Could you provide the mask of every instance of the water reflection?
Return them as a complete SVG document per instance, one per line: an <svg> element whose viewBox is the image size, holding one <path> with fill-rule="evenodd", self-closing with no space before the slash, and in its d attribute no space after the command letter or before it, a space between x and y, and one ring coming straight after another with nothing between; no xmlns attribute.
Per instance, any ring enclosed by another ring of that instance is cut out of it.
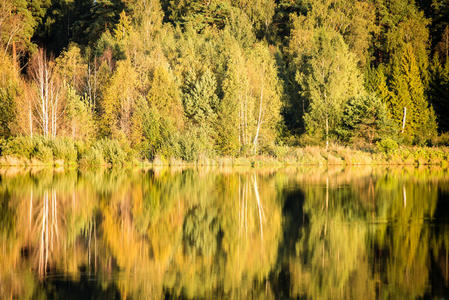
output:
<svg viewBox="0 0 449 300"><path fill-rule="evenodd" d="M278 170L230 169L158 169L145 171L117 170L103 170L87 172L48 170L0 170L0 298L103 298L107 299L190 298L372 298L413 298L449 295L449 176L446 170L438 168L387 169L383 168L359 167L346 169L295 168Z"/></svg>

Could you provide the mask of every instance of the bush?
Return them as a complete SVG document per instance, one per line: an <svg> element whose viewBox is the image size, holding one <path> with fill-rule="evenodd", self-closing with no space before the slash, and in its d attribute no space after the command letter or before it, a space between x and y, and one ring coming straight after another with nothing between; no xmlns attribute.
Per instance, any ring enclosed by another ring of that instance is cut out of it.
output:
<svg viewBox="0 0 449 300"><path fill-rule="evenodd" d="M66 163L71 162L76 162L78 157L77 153L77 149L75 147L73 140L66 138L58 138L52 142L53 154L55 159L61 159L65 161Z"/></svg>
<svg viewBox="0 0 449 300"><path fill-rule="evenodd" d="M439 136L434 139L433 144L436 146L449 146L449 132L444 132L446 133L441 133Z"/></svg>
<svg viewBox="0 0 449 300"><path fill-rule="evenodd" d="M284 158L285 158L289 155L290 151L290 149L288 146L274 145L267 145L261 149L263 154L267 154L268 155L279 159Z"/></svg>
<svg viewBox="0 0 449 300"><path fill-rule="evenodd" d="M91 147L90 149L83 153L82 157L80 159L80 165L83 166L95 166L104 165L105 161L103 155L102 150L97 147Z"/></svg>
<svg viewBox="0 0 449 300"><path fill-rule="evenodd" d="M34 150L34 145L33 140L28 137L22 136L18 136L13 138L12 138L7 141L2 150L2 155L9 155L21 157L25 158L30 159L32 154Z"/></svg>
<svg viewBox="0 0 449 300"><path fill-rule="evenodd" d="M49 162L53 160L53 151L48 140L42 137L39 137L34 139L34 148L32 154L31 153L32 158L34 158L42 162Z"/></svg>
<svg viewBox="0 0 449 300"><path fill-rule="evenodd" d="M209 138L206 133L202 132L201 129L193 128L188 130L184 136L180 140L180 155L183 160L188 161L197 161L201 157L203 158L211 156L213 151L212 148L212 144Z"/></svg>
<svg viewBox="0 0 449 300"><path fill-rule="evenodd" d="M120 144L117 140L102 139L102 140L97 141L91 146L89 150L85 151L82 157L82 164L93 165L111 164L112 165L122 165L129 161L131 156L129 151L126 151Z"/></svg>
<svg viewBox="0 0 449 300"><path fill-rule="evenodd" d="M127 155L118 142L119 141L113 140L103 140L99 142L101 146L103 151L103 156L106 162L111 164L114 165L119 165L124 164L127 160Z"/></svg>
<svg viewBox="0 0 449 300"><path fill-rule="evenodd" d="M380 152L386 153L390 153L398 149L398 143L394 140L390 138L385 138L378 142L377 143L377 147Z"/></svg>
<svg viewBox="0 0 449 300"><path fill-rule="evenodd" d="M0 156L2 156L3 150L6 145L7 141L4 139L0 137Z"/></svg>

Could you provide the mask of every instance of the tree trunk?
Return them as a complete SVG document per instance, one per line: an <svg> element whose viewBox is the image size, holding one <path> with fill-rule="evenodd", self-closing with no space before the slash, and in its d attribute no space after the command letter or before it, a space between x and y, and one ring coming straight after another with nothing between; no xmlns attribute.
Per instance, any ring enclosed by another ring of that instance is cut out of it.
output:
<svg viewBox="0 0 449 300"><path fill-rule="evenodd" d="M401 133L404 133L406 121L406 114L407 110L406 107L404 107L403 114L402 128Z"/></svg>
<svg viewBox="0 0 449 300"><path fill-rule="evenodd" d="M16 45L14 40L12 43L12 56L13 62L13 66L16 70L17 64L16 49Z"/></svg>
<svg viewBox="0 0 449 300"><path fill-rule="evenodd" d="M328 116L326 116L326 150L328 150L329 142L329 127Z"/></svg>
<svg viewBox="0 0 449 300"><path fill-rule="evenodd" d="M33 137L33 126L32 115L32 111L31 102L29 105L29 125L30 135L32 139Z"/></svg>
<svg viewBox="0 0 449 300"><path fill-rule="evenodd" d="M256 133L253 143L254 145L254 154L257 154L257 144L260 130L262 118L263 99L264 83L262 80L262 85L260 93L259 111L258 118Z"/></svg>

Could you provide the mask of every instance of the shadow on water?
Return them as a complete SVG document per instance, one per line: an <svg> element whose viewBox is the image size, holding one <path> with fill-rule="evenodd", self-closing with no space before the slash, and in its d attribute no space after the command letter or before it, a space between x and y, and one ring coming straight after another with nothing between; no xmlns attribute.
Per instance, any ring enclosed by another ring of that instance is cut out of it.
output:
<svg viewBox="0 0 449 300"><path fill-rule="evenodd" d="M65 299L69 300L82 299L111 299L109 300L121 299L121 295L120 292L114 284L109 284L104 288L100 285L98 285L96 278L88 275L82 274L77 281L69 280L61 276L49 277L43 282L40 289L37 289L32 297L34 299Z"/></svg>
<svg viewBox="0 0 449 300"><path fill-rule="evenodd" d="M282 215L283 213L283 221L282 225L283 229L282 238L278 250L277 265L279 267L270 274L270 282L275 294L281 298L289 298L291 282L288 266L285 261L285 258L295 253L296 244L300 237L301 232L300 230L302 226L307 226L308 220L306 215L304 214L303 207L305 199L304 193L296 187L294 188L288 188L284 191L282 196L283 200Z"/></svg>

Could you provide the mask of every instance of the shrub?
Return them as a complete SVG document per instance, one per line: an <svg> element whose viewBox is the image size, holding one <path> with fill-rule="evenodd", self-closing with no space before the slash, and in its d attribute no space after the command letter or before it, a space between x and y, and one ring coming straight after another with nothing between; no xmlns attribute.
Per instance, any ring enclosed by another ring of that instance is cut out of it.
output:
<svg viewBox="0 0 449 300"><path fill-rule="evenodd" d="M288 146L276 145L268 145L264 147L263 147L261 152L270 156L272 156L278 158L278 159L285 158L289 155L290 149Z"/></svg>
<svg viewBox="0 0 449 300"><path fill-rule="evenodd" d="M105 163L113 165L121 165L128 161L130 157L117 140L101 139L103 140L96 141L88 151L84 157L85 161L84 163L95 164L103 164Z"/></svg>
<svg viewBox="0 0 449 300"><path fill-rule="evenodd" d="M4 147L6 146L6 142L7 142L6 140L0 137L0 156L2 155Z"/></svg>
<svg viewBox="0 0 449 300"><path fill-rule="evenodd" d="M195 161L202 157L210 157L212 154L212 144L207 134L203 132L199 129L194 128L187 131L184 136L180 140L180 150L179 148L181 158L186 161Z"/></svg>
<svg viewBox="0 0 449 300"><path fill-rule="evenodd" d="M436 146L449 146L449 132L444 132L446 133L441 133L439 136L434 139L433 144Z"/></svg>
<svg viewBox="0 0 449 300"><path fill-rule="evenodd" d="M118 141L114 140L103 140L101 144L102 144L103 155L105 159L106 162L111 164L114 165L119 165L123 164L127 160L127 156L126 152L122 149Z"/></svg>
<svg viewBox="0 0 449 300"><path fill-rule="evenodd" d="M32 158L34 158L42 162L49 162L53 160L53 151L48 140L42 137L38 137L34 139L34 148L32 154L31 153Z"/></svg>
<svg viewBox="0 0 449 300"><path fill-rule="evenodd" d="M58 139L57 139L52 142L53 154L55 159L63 159L66 163L71 162L76 162L78 157L77 153L77 149L75 147L73 140L66 138L60 138Z"/></svg>
<svg viewBox="0 0 449 300"><path fill-rule="evenodd" d="M97 147L91 147L91 148L84 152L81 158L80 159L80 165L83 166L95 166L104 165L105 161L103 155L102 150Z"/></svg>
<svg viewBox="0 0 449 300"><path fill-rule="evenodd" d="M390 138L385 138L378 142L377 143L377 147L379 151L385 153L389 153L394 151L398 149L398 143L392 139Z"/></svg>
<svg viewBox="0 0 449 300"><path fill-rule="evenodd" d="M13 138L12 138L7 141L6 142L2 150L2 155L11 155L15 156L22 157L29 159L31 158L31 155L34 149L34 145L33 140L28 137L22 136L18 136Z"/></svg>

